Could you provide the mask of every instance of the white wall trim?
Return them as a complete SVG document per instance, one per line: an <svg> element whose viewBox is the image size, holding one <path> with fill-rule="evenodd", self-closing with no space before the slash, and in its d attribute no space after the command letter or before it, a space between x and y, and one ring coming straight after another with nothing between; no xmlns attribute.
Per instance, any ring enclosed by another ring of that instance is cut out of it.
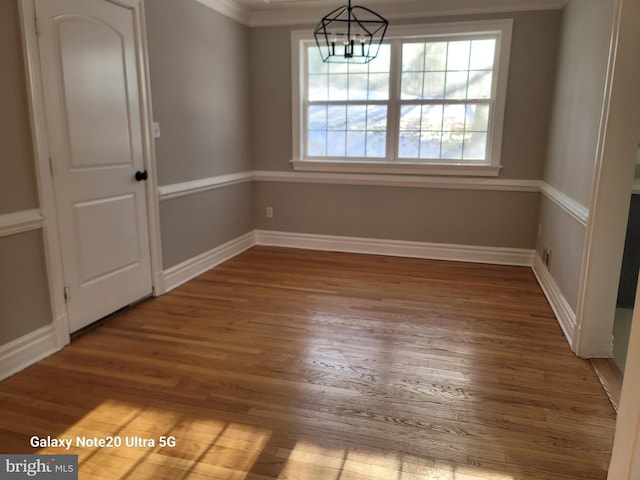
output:
<svg viewBox="0 0 640 480"><path fill-rule="evenodd" d="M37 209L33 209L4 214L0 215L0 237L11 235L38 229L43 228L44 219L39 210Z"/></svg>
<svg viewBox="0 0 640 480"><path fill-rule="evenodd" d="M406 241L353 237L256 230L255 237L257 245L273 246L354 253L455 261L506 265L531 266L533 259L533 250L526 249L474 246Z"/></svg>
<svg viewBox="0 0 640 480"><path fill-rule="evenodd" d="M461 163L448 165L444 164L427 164L404 162L372 162L360 161L356 162L336 161L292 160L291 163L294 170L304 172L332 172L340 174L345 173L368 173L394 175L401 174L407 174L411 175L420 174L426 176L430 175L447 176L467 176L498 177L502 165L473 165ZM299 136L296 131L295 138ZM298 144L294 149L300 148Z"/></svg>
<svg viewBox="0 0 640 480"><path fill-rule="evenodd" d="M212 249L197 256L183 262L164 271L164 281L165 291L169 291L175 288L218 265L223 262L228 260L248 249L255 245L255 236L253 231Z"/></svg>
<svg viewBox="0 0 640 480"><path fill-rule="evenodd" d="M195 0L199 3L217 12L243 24L248 25L250 20L250 11L233 0Z"/></svg>
<svg viewBox="0 0 640 480"><path fill-rule="evenodd" d="M60 349L54 326L51 324L40 328L6 344L0 346L0 381L51 355Z"/></svg>
<svg viewBox="0 0 640 480"><path fill-rule="evenodd" d="M38 39L35 29L35 0L19 0L19 9L29 108L33 147L41 215L44 217L43 240L52 315L53 329L57 332L58 350L70 342L66 305L63 292L64 282L57 214L55 206L55 194L50 169L50 159L46 117L42 84L42 78Z"/></svg>
<svg viewBox="0 0 640 480"><path fill-rule="evenodd" d="M317 172L268 171L247 171L172 184L158 187L158 196L161 201L182 197L232 185L254 181L284 183L300 183L346 185L382 186L391 187L453 189L528 192L539 193L541 181L522 179L506 179L426 176L406 175L392 175L345 173Z"/></svg>
<svg viewBox="0 0 640 480"><path fill-rule="evenodd" d="M250 171L222 175L173 184L158 187L158 194L160 201L203 192L209 190L252 181L254 177L254 172Z"/></svg>
<svg viewBox="0 0 640 480"><path fill-rule="evenodd" d="M254 171L254 180L266 182L330 184L343 185L387 186L396 187L482 190L529 192L540 192L540 182L536 180L522 180L500 179L447 177L403 175L356 174L323 172L325 173L272 171Z"/></svg>
<svg viewBox="0 0 640 480"><path fill-rule="evenodd" d="M540 182L540 189L543 194L559 206L566 212L583 226L586 227L589 216L589 208L580 203L554 187L544 182Z"/></svg>
<svg viewBox="0 0 640 480"><path fill-rule="evenodd" d="M163 265L161 237L160 212L155 149L155 141L153 133L153 110L152 106L150 73L144 0L134 0L140 3L134 11L137 22L136 35L137 55L140 66L140 89L141 117L143 125L143 140L145 168L151 175L150 179L146 182L147 216L149 228L149 238L151 261L151 270L154 293L155 296L164 288L163 281Z"/></svg>
<svg viewBox="0 0 640 480"><path fill-rule="evenodd" d="M538 10L551 10L562 9L567 0L484 0L480 2L476 0L431 0L427 2L423 0L397 1L392 2L371 0L366 5L388 19L411 19L453 15L463 15L484 14ZM286 5L273 5L249 10L249 27L262 26L291 25L298 24L315 24L325 15L334 8L339 6L341 2L334 2L330 4L319 2L309 2L294 4L288 1Z"/></svg>
<svg viewBox="0 0 640 480"><path fill-rule="evenodd" d="M567 0L484 0L480 3L476 0L432 0L428 2L417 0L390 2L379 0L371 0L367 6L375 10L389 19L423 18L440 16L457 15L489 14L493 13L544 10L555 10L563 8ZM239 2L231 0L195 0L203 5L234 20L251 27L303 24L314 24L332 9L338 7L341 2L334 2L330 4L319 2L307 2L297 3L288 0L284 6L276 3L285 3L265 0L258 8L247 8Z"/></svg>
<svg viewBox="0 0 640 480"><path fill-rule="evenodd" d="M576 329L576 315L566 299L560 288L538 254L534 254L532 269L544 294L548 301L563 332L572 350L574 350L574 337Z"/></svg>

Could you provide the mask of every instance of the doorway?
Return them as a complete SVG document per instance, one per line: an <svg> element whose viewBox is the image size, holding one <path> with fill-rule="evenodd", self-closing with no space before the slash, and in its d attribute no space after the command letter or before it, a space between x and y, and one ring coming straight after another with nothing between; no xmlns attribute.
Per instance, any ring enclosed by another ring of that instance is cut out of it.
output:
<svg viewBox="0 0 640 480"><path fill-rule="evenodd" d="M640 145L636 154L636 163L633 187L630 200L629 213L623 255L613 328L613 360L621 375L624 375L627 354L638 281L638 274L640 270Z"/></svg>

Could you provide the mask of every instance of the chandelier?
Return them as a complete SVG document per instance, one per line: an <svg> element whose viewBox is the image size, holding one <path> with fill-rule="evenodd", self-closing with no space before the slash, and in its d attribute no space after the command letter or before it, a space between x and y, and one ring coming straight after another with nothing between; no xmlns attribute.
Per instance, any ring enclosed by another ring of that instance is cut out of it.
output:
<svg viewBox="0 0 640 480"><path fill-rule="evenodd" d="M377 55L388 25L388 21L373 11L365 7L358 6L352 7L349 0L348 5L337 8L322 18L315 29L314 34L323 61L329 63L349 62L358 63L367 63L374 59Z"/></svg>

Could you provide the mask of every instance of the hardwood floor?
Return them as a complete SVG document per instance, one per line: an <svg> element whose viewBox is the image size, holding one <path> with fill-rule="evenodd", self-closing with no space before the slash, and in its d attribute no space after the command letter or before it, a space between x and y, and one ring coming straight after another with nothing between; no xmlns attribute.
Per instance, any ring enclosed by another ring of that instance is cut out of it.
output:
<svg viewBox="0 0 640 480"><path fill-rule="evenodd" d="M130 308L77 339L63 351L0 383L0 453L78 453L81 479L255 479L532 480L605 479L615 425L615 414L590 365L572 354L530 270L524 268L256 247L164 296ZM126 442L136 436L154 440L155 445L109 448L77 447L77 440L110 437ZM71 449L30 447L33 435L73 440ZM175 446L158 446L161 436L175 437Z"/></svg>

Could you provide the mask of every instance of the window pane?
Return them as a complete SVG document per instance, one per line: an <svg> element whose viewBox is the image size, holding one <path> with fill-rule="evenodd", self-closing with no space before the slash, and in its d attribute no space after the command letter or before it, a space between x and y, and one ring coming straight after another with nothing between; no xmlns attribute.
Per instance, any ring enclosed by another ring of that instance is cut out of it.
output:
<svg viewBox="0 0 640 480"><path fill-rule="evenodd" d="M328 65L329 73L330 75L339 74L347 74L348 72L349 64L347 63L330 63L326 65Z"/></svg>
<svg viewBox="0 0 640 480"><path fill-rule="evenodd" d="M366 100L368 95L368 79L366 74L350 74L348 82L348 100Z"/></svg>
<svg viewBox="0 0 640 480"><path fill-rule="evenodd" d="M309 75L309 101L325 101L329 99L328 84L328 75Z"/></svg>
<svg viewBox="0 0 640 480"><path fill-rule="evenodd" d="M386 132L378 131L368 131L366 134L366 153L367 157L382 158L386 157Z"/></svg>
<svg viewBox="0 0 640 480"><path fill-rule="evenodd" d="M447 56L447 42L432 42L426 44L425 51L426 58L425 69L427 71L442 71L446 70Z"/></svg>
<svg viewBox="0 0 640 480"><path fill-rule="evenodd" d="M330 106L326 108L328 108L327 125L328 130L346 130L346 106L342 105L337 106Z"/></svg>
<svg viewBox="0 0 640 480"><path fill-rule="evenodd" d="M390 69L391 48L389 44L381 44L378 54L375 59L368 63L369 67L369 72L379 72L388 73Z"/></svg>
<svg viewBox="0 0 640 480"><path fill-rule="evenodd" d="M328 131L327 134L327 155L331 157L342 157L346 156L346 131Z"/></svg>
<svg viewBox="0 0 640 480"><path fill-rule="evenodd" d="M469 71L469 79L468 98L473 99L488 99L491 97L492 79L492 71Z"/></svg>
<svg viewBox="0 0 640 480"><path fill-rule="evenodd" d="M487 105L466 105L466 126L465 130L467 131L486 132L488 128L489 106Z"/></svg>
<svg viewBox="0 0 640 480"><path fill-rule="evenodd" d="M319 51L316 45L311 46L307 47L308 55L308 68L309 74L326 74L328 71L327 64L323 62Z"/></svg>
<svg viewBox="0 0 640 480"><path fill-rule="evenodd" d="M487 134L479 132L466 132L464 138L464 159L484 160L486 156Z"/></svg>
<svg viewBox="0 0 640 480"><path fill-rule="evenodd" d="M366 130L367 120L367 107L363 105L351 105L347 107L347 130L358 130L362 131Z"/></svg>
<svg viewBox="0 0 640 480"><path fill-rule="evenodd" d="M366 141L366 132L362 131L348 131L347 134L347 157L365 157Z"/></svg>
<svg viewBox="0 0 640 480"><path fill-rule="evenodd" d="M365 74L369 72L369 65L364 63L348 63L348 71L350 74L354 74L363 73Z"/></svg>
<svg viewBox="0 0 640 480"><path fill-rule="evenodd" d="M308 116L307 121L309 130L327 130L327 106L308 106Z"/></svg>
<svg viewBox="0 0 640 480"><path fill-rule="evenodd" d="M463 141L464 134L460 132L449 132L445 131L442 135L442 139L441 158L446 159L462 159Z"/></svg>
<svg viewBox="0 0 640 480"><path fill-rule="evenodd" d="M427 72L424 74L423 97L425 99L440 99L444 98L445 88L445 72Z"/></svg>
<svg viewBox="0 0 640 480"><path fill-rule="evenodd" d="M441 132L422 132L420 136L420 158L427 158L436 159L440 158L441 143L441 139L442 135Z"/></svg>
<svg viewBox="0 0 640 480"><path fill-rule="evenodd" d="M450 132L463 132L464 130L466 109L464 105L444 105L443 124L443 130Z"/></svg>
<svg viewBox="0 0 640 480"><path fill-rule="evenodd" d="M403 45L402 56L402 68L403 72L421 72L424 70L425 62L424 56L425 56L425 43L407 43Z"/></svg>
<svg viewBox="0 0 640 480"><path fill-rule="evenodd" d="M493 70L496 41L495 39L488 39L486 40L476 40L472 41L471 45L470 64L469 68L472 70Z"/></svg>
<svg viewBox="0 0 640 480"><path fill-rule="evenodd" d="M446 83L445 98L450 99L459 99L463 100L467 98L467 90L468 72L447 72L446 77Z"/></svg>
<svg viewBox="0 0 640 480"><path fill-rule="evenodd" d="M369 74L369 100L388 100L389 96L389 74L374 74Z"/></svg>
<svg viewBox="0 0 640 480"><path fill-rule="evenodd" d="M423 105L422 108L422 113L421 130L426 131L441 131L442 127L443 119L443 105Z"/></svg>
<svg viewBox="0 0 640 480"><path fill-rule="evenodd" d="M327 144L325 131L308 131L307 143L308 155L311 156L326 156L326 150Z"/></svg>
<svg viewBox="0 0 640 480"><path fill-rule="evenodd" d="M447 71L462 70L467 70L469 67L470 45L471 41L455 41L453 42L449 42L447 56Z"/></svg>
<svg viewBox="0 0 640 480"><path fill-rule="evenodd" d="M333 74L329 76L329 95L328 100L339 101L347 100L348 74Z"/></svg>
<svg viewBox="0 0 640 480"><path fill-rule="evenodd" d="M423 80L424 74L421 72L411 72L409 73L403 73L402 76L401 98L404 100L413 100L422 98L423 84Z"/></svg>
<svg viewBox="0 0 640 480"><path fill-rule="evenodd" d="M387 105L368 105L367 108L367 130L386 131L387 127Z"/></svg>
<svg viewBox="0 0 640 480"><path fill-rule="evenodd" d="M420 132L408 132L401 131L399 135L399 152L398 154L400 158L419 158Z"/></svg>
<svg viewBox="0 0 640 480"><path fill-rule="evenodd" d="M420 131L421 123L421 107L418 105L405 105L401 107L400 118L400 131Z"/></svg>

